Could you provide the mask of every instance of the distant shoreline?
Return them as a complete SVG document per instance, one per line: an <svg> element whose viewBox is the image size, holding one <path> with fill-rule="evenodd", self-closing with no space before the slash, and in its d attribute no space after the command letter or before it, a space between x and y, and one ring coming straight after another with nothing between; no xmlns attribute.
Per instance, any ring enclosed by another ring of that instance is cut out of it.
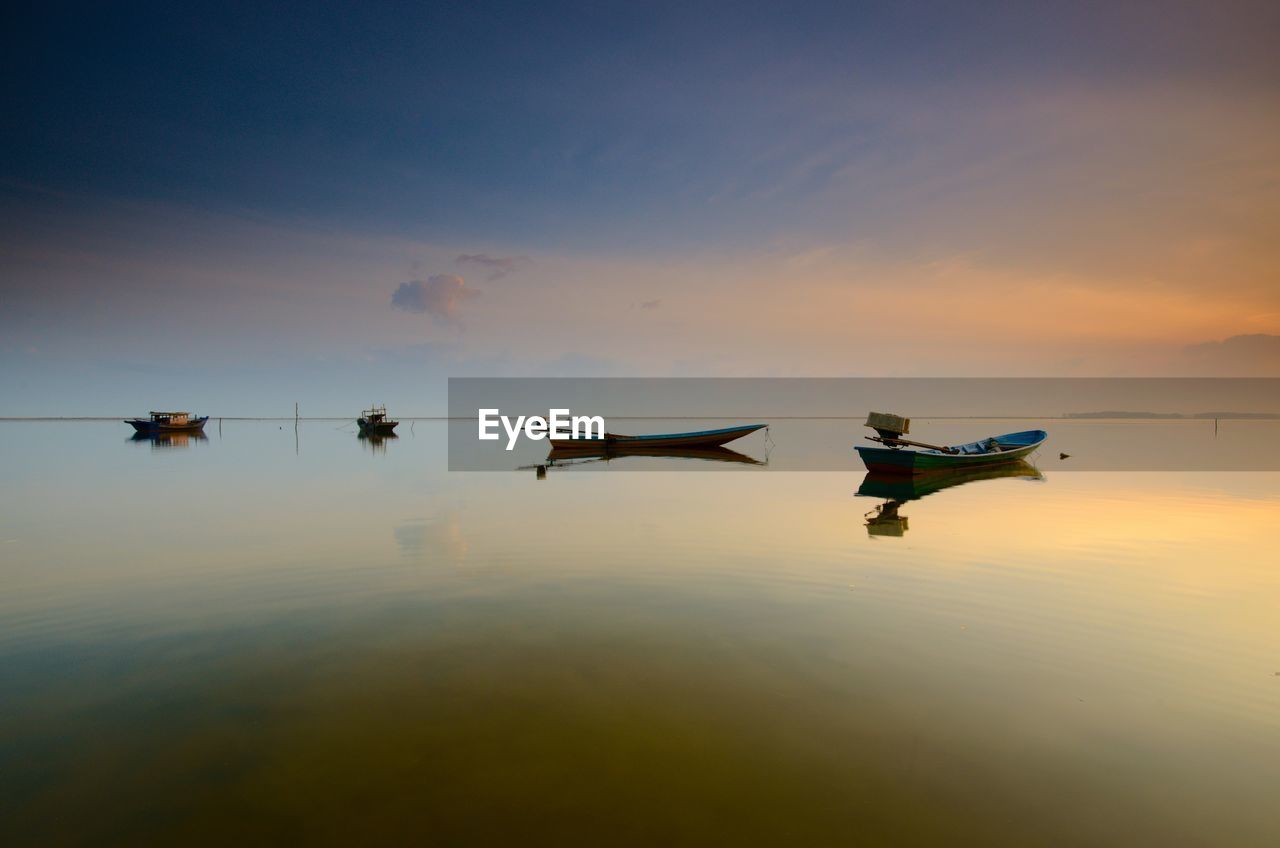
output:
<svg viewBox="0 0 1280 848"><path fill-rule="evenodd" d="M1063 419L1107 419L1152 420L1271 420L1280 419L1280 414L1253 412L1203 412L1187 415L1179 413L1164 413L1129 411L1102 411L1092 412L1065 413Z"/></svg>

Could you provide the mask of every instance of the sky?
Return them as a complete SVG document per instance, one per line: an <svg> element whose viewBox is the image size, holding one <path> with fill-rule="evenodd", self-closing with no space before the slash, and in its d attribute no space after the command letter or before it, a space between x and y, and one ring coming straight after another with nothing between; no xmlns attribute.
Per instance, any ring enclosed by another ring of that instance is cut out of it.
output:
<svg viewBox="0 0 1280 848"><path fill-rule="evenodd" d="M376 3L229 3L202 9L139 2L121 5L50 3L5 9L0 56L0 415L118 415L169 406L226 415L347 414L378 401L405 415L437 411L447 376L1280 376L1280 7L1273 3Z"/></svg>

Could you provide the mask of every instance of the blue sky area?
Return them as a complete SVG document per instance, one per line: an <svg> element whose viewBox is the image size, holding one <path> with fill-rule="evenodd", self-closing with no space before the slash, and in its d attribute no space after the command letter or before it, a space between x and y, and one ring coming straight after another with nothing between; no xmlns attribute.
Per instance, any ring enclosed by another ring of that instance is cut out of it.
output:
<svg viewBox="0 0 1280 848"><path fill-rule="evenodd" d="M356 3L32 4L5 10L0 162L1 414L122 412L166 404L265 413L296 394L318 412L343 413L374 398L412 411L451 374L833 375L854 374L1280 374L1280 293L1273 226L1280 198L1280 10L1268 3ZM999 302L1014 315L997 324L978 305ZM887 332L886 308L907 319L911 332Z"/></svg>

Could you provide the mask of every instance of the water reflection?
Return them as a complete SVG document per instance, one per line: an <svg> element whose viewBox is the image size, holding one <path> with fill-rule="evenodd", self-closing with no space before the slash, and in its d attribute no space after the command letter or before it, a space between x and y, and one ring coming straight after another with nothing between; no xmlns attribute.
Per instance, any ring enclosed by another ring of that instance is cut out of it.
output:
<svg viewBox="0 0 1280 848"><path fill-rule="evenodd" d="M404 557L411 559L421 559L428 550L428 536L429 524L423 520L413 520L393 526L393 535L397 546Z"/></svg>
<svg viewBox="0 0 1280 848"><path fill-rule="evenodd" d="M692 448L629 447L611 445L604 448L593 447L551 448L545 463L535 466L539 479L545 478L546 469L591 463L606 462L626 458L666 458L762 466L767 464L767 460L763 461L742 453L724 447Z"/></svg>
<svg viewBox="0 0 1280 848"><path fill-rule="evenodd" d="M136 443L149 443L153 449L182 448L187 448L194 442L208 442L208 437L201 431L185 431L184 432L146 433L138 432L129 437L128 441Z"/></svg>
<svg viewBox="0 0 1280 848"><path fill-rule="evenodd" d="M868 472L857 492L857 496L883 498L884 502L865 514L868 536L902 537L908 529L908 517L899 513L899 508L906 503L948 488L982 480L1011 477L1042 481L1045 477L1036 467L1025 461L992 468L909 476Z"/></svg>
<svg viewBox="0 0 1280 848"><path fill-rule="evenodd" d="M430 560L458 564L467 559L470 544L463 531L460 516L451 510L434 517L404 521L393 526L394 541L402 557L411 560Z"/></svg>
<svg viewBox="0 0 1280 848"><path fill-rule="evenodd" d="M301 842L505 844L516 821L537 844L969 844L1111 843L1275 845L1274 787L1280 784L1279 570L1274 567L1280 474L1112 474L1081 472L1051 456L1052 487L990 482L912 504L915 497L993 475L864 481L864 473L789 473L792 446L848 444L848 421L803 424L769 466L634 457L542 485L527 475L449 473L444 421L397 442L395 462L351 450L352 428L308 423L308 456L290 454L288 422L229 422L200 449L139 458L117 423L1 423L0 558L0 842L11 845L254 843L267 828ZM850 515L886 502L911 514L911 540L872 539ZM1069 448L1079 457L1111 438L1106 430ZM653 474L592 473L596 469L656 468ZM619 838L615 822L642 822Z"/></svg>
<svg viewBox="0 0 1280 848"><path fill-rule="evenodd" d="M393 433L381 433L362 430L358 435L359 442L373 453L385 453L387 448L387 442L395 440L399 438L397 434Z"/></svg>

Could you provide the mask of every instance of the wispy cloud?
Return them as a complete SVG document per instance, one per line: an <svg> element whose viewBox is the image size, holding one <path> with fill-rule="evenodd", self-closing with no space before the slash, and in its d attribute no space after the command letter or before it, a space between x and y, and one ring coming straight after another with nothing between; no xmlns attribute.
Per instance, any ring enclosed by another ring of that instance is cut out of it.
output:
<svg viewBox="0 0 1280 848"><path fill-rule="evenodd" d="M1211 341L1190 345L1184 348L1183 352L1199 365L1204 366L1213 373L1246 376L1271 376L1280 374L1280 335L1258 333L1232 336L1220 341Z"/></svg>
<svg viewBox="0 0 1280 848"><path fill-rule="evenodd" d="M478 295L478 290L467 286L463 278L455 275L437 274L428 277L426 281L417 280L401 283L393 293L391 299L391 308L419 314L427 314L446 322L455 320L461 303Z"/></svg>
<svg viewBox="0 0 1280 848"><path fill-rule="evenodd" d="M471 265L480 267L491 281L499 279L512 273L522 266L533 263L530 258L523 256L493 256L483 253L478 254L463 254L457 257L456 262L460 265Z"/></svg>

